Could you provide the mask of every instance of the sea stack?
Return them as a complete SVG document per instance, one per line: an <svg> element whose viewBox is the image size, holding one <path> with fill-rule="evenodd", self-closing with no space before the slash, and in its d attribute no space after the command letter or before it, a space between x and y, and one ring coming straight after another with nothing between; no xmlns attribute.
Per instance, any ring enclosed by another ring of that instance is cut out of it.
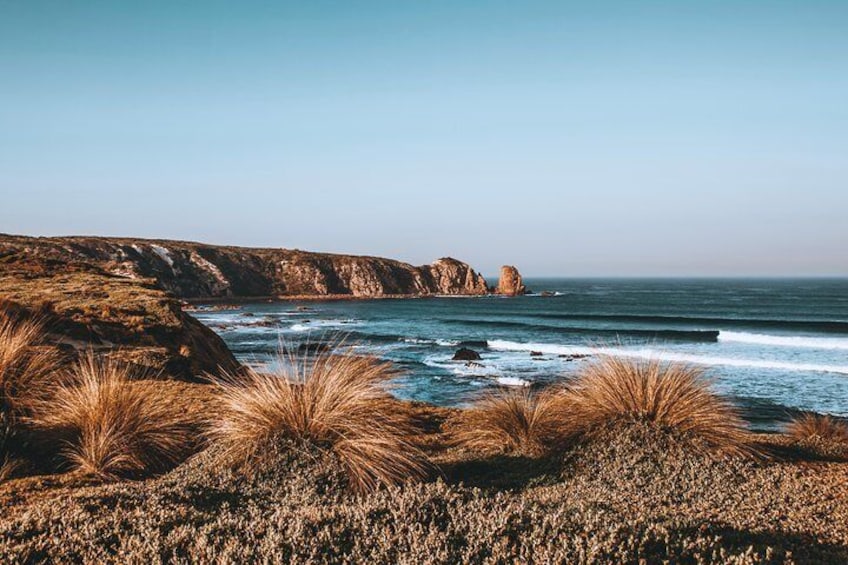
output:
<svg viewBox="0 0 848 565"><path fill-rule="evenodd" d="M526 288L523 282L520 274L516 267L508 265L503 265L501 269L498 286L495 293L506 296L518 296L526 293Z"/></svg>

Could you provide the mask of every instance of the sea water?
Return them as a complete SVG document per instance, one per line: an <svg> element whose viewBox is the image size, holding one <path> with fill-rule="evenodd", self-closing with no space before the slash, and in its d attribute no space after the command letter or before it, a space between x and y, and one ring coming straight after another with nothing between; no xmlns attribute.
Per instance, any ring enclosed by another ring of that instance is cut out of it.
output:
<svg viewBox="0 0 848 565"><path fill-rule="evenodd" d="M463 406L496 387L537 386L572 378L592 356L602 353L636 359L660 359L685 362L703 367L716 392L737 402L757 428L772 428L799 409L848 416L848 279L765 280L529 279L525 282L534 294L521 297L448 297L312 302L283 302L246 304L230 311L200 311L194 315L220 334L241 361L258 365L272 364L281 341L291 348L305 342L329 341L342 334L356 350L390 360L403 372L391 388L396 396L447 406ZM471 363L450 360L461 345L479 351L482 361Z"/></svg>

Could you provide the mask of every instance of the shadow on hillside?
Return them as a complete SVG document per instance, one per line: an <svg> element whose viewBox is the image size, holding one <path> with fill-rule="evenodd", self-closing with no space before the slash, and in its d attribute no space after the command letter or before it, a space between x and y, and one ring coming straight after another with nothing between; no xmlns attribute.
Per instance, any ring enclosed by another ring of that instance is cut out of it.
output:
<svg viewBox="0 0 848 565"><path fill-rule="evenodd" d="M526 457L501 455L487 458L461 461L441 465L445 481L451 484L463 483L467 486L488 489L499 489L516 490L558 482L560 467L555 461L548 459L534 459Z"/></svg>
<svg viewBox="0 0 848 565"><path fill-rule="evenodd" d="M707 538L721 538L720 545L729 552L735 554L743 554L747 552L750 562L776 564L788 562L811 564L841 564L848 563L848 546L820 542L814 535L776 530L755 531L738 529L719 524L704 524L700 527L674 529L676 533L688 539ZM659 556L662 552L660 547L650 548L650 541L644 548L648 554ZM664 540L657 539L654 543L660 546ZM718 555L711 555L709 559L719 559ZM682 564L690 560L681 560Z"/></svg>
<svg viewBox="0 0 848 565"><path fill-rule="evenodd" d="M796 444L781 445L775 444L761 444L757 447L769 458L775 461L796 463L813 462L846 463L848 460L844 451L829 451L823 446Z"/></svg>

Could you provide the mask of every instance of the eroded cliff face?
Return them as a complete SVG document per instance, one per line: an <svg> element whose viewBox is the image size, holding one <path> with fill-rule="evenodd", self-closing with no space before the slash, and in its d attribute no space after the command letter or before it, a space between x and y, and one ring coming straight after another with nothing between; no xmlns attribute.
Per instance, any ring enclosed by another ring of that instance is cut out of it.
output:
<svg viewBox="0 0 848 565"><path fill-rule="evenodd" d="M432 281L433 286L438 294L467 294L474 295L487 293L487 284L484 278L466 264L451 258L442 258L425 267ZM456 292L455 289L461 289L461 292Z"/></svg>
<svg viewBox="0 0 848 565"><path fill-rule="evenodd" d="M156 285L180 298L195 299L232 297L349 295L359 297L398 295L477 295L486 293L486 281L468 265L452 258L444 258L422 267L383 258L315 253L281 249L261 249L215 246L186 242L77 237L67 238L32 238L0 235L0 271L11 266L45 272L92 269L130 279L153 279Z"/></svg>

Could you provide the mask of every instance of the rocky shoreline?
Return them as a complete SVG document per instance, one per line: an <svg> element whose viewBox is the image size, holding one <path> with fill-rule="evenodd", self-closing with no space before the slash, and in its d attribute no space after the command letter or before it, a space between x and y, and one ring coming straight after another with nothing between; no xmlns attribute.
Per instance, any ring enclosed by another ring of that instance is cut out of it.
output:
<svg viewBox="0 0 848 565"><path fill-rule="evenodd" d="M298 301L419 298L442 296L484 296L491 292L484 277L467 264L450 257L419 267L385 258L304 252L299 250L247 248L175 241L96 237L31 237L0 234L0 303L46 319L52 340L70 349L115 349L114 354L169 377L192 381L221 367L232 368L237 363L221 339L187 313L197 304L231 304L262 301L294 300Z"/></svg>
<svg viewBox="0 0 848 565"><path fill-rule="evenodd" d="M238 365L222 339L188 314L196 304L235 304L251 302L291 300L295 301L420 298L443 296L485 296L496 289L490 289L482 275L466 263L448 257L417 267L398 261L376 257L315 253L297 250L246 248L177 241L95 237L31 237L0 234L0 303L29 314L45 318L52 340L68 349L114 349L114 354L165 376L193 381L222 367L229 369ZM517 269L509 267L509 281L502 281L496 292L512 296L525 292Z"/></svg>

